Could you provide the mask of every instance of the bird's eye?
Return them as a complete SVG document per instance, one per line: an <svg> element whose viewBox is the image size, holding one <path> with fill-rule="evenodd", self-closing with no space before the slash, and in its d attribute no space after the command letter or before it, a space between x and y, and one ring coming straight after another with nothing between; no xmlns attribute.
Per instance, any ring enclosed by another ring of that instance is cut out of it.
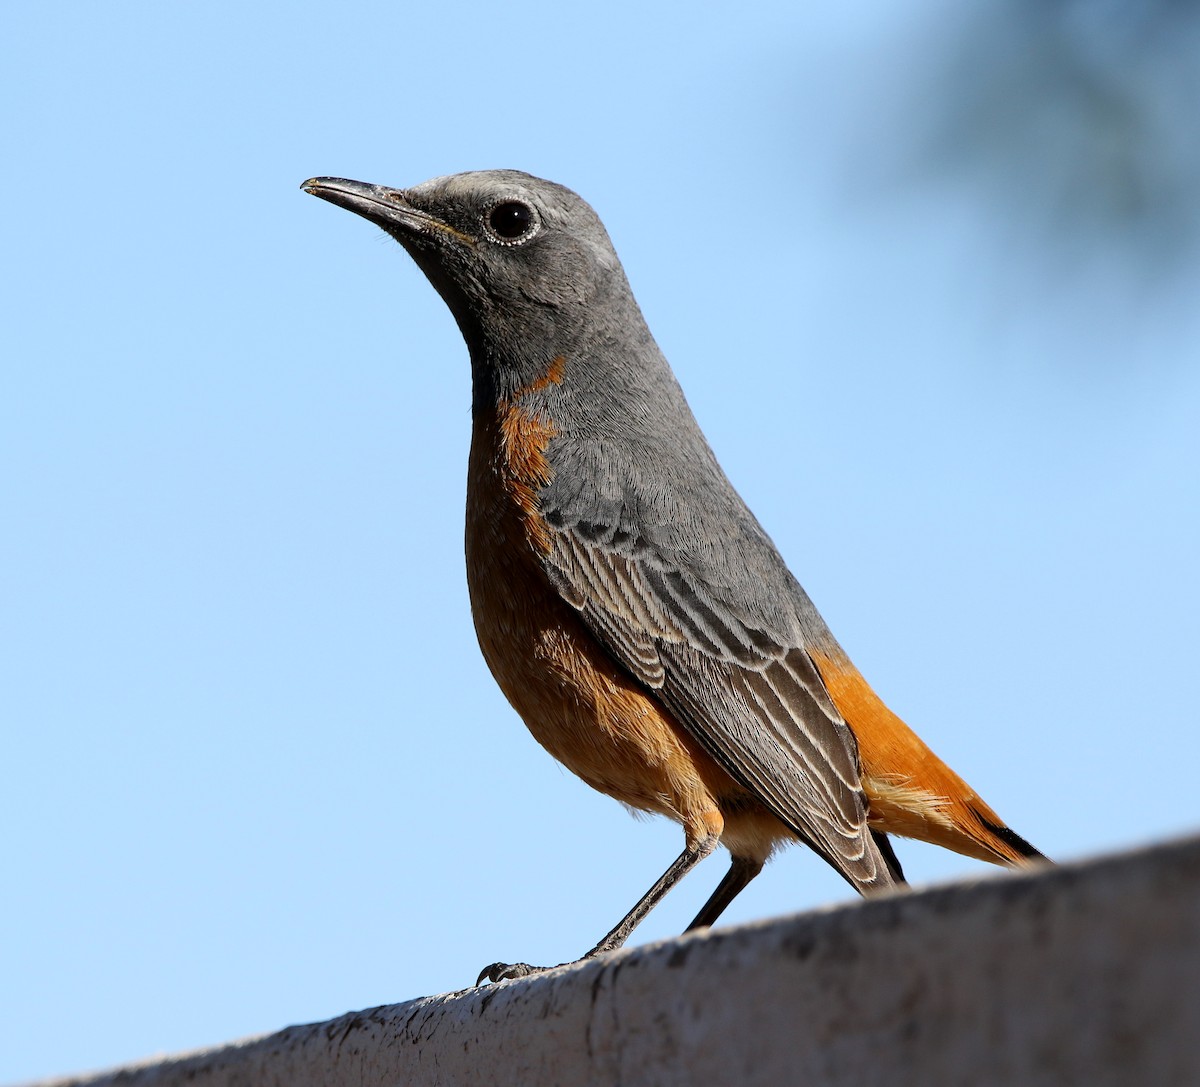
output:
<svg viewBox="0 0 1200 1087"><path fill-rule="evenodd" d="M529 205L518 201L506 201L496 205L487 213L487 223L498 239L507 242L516 242L531 235L537 224L535 213Z"/></svg>

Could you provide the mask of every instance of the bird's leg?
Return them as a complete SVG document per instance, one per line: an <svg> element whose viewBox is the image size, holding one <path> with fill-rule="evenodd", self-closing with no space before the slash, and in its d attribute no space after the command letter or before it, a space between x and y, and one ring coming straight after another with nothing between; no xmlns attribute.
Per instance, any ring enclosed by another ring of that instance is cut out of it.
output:
<svg viewBox="0 0 1200 1087"><path fill-rule="evenodd" d="M615 927L577 962L621 947L636 927L678 881L715 849L719 841L719 834L712 833L686 848ZM538 967L523 963L492 963L481 972L476 985L486 979L494 982L524 977L548 970L554 967Z"/></svg>
<svg viewBox="0 0 1200 1087"><path fill-rule="evenodd" d="M721 882L685 931L689 932L699 928L711 926L733 900L762 870L763 862L751 857L733 856L730 867Z"/></svg>

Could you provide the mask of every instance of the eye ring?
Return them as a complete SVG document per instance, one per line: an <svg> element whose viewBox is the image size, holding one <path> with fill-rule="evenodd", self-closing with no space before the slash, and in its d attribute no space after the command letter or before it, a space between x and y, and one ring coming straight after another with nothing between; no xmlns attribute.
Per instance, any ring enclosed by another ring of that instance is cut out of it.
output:
<svg viewBox="0 0 1200 1087"><path fill-rule="evenodd" d="M524 201L513 199L503 199L492 205L484 215L484 225L492 240L504 246L517 246L529 241L540 229L540 220L534 208Z"/></svg>

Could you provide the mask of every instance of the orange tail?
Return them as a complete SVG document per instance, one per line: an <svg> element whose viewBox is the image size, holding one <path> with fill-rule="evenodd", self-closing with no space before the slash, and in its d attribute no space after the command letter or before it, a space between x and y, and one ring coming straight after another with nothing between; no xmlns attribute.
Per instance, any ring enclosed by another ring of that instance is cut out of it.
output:
<svg viewBox="0 0 1200 1087"><path fill-rule="evenodd" d="M1004 824L1000 817L952 770L936 756L910 728L886 706L840 649L827 655L813 651L812 657L833 700L857 739L863 772L863 787L869 801L869 823L878 830L929 842L974 858L1001 864L1023 864L1042 859L1042 854Z"/></svg>

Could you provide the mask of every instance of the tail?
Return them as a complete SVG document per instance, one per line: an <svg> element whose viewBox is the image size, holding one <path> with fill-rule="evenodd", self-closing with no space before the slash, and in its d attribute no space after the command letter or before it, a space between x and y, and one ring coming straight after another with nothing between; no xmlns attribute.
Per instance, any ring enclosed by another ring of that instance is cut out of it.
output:
<svg viewBox="0 0 1200 1087"><path fill-rule="evenodd" d="M857 739L863 774L863 788L869 800L869 824L874 830L929 842L974 858L999 864L1024 865L1046 860L1036 848L1005 825L1002 819L952 770L936 756L912 730L883 703L839 648L828 654L810 652L831 697Z"/></svg>

